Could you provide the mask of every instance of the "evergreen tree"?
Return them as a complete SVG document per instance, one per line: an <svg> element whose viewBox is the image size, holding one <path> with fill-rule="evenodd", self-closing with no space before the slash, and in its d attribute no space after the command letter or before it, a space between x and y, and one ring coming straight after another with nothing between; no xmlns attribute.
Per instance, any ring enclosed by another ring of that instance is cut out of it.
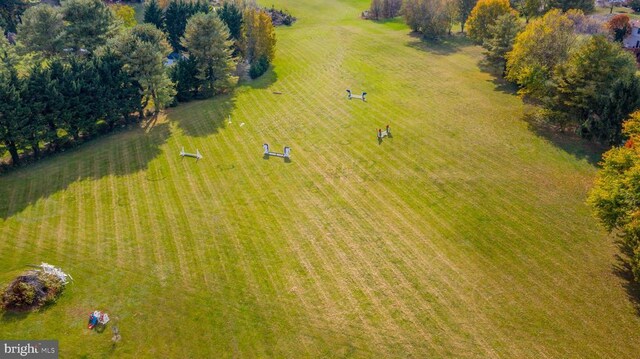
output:
<svg viewBox="0 0 640 359"><path fill-rule="evenodd" d="M18 150L24 140L20 137L21 121L20 122L21 111L20 83L17 73L13 66L0 74L0 140L8 150L11 156L13 165L18 165L20 161Z"/></svg>
<svg viewBox="0 0 640 359"><path fill-rule="evenodd" d="M502 67L504 73L506 70L506 62L505 58L506 54L512 50L514 41L521 28L520 22L514 13L509 13L499 16L494 25L491 25L489 30L490 38L485 40L483 46L487 50L485 53L486 59L493 64Z"/></svg>
<svg viewBox="0 0 640 359"><path fill-rule="evenodd" d="M0 17L2 20L0 23L4 23L4 27L7 31L12 32L16 32L17 26L20 22L21 14L27 9L29 5L27 1L23 0L2 0L0 3Z"/></svg>
<svg viewBox="0 0 640 359"><path fill-rule="evenodd" d="M208 13L210 9L206 3L199 0L195 3L187 2L180 0L175 0L170 2L165 12L165 30L168 40L175 52L183 51L184 49L180 41L184 34L187 22L190 17L199 12Z"/></svg>
<svg viewBox="0 0 640 359"><path fill-rule="evenodd" d="M217 13L221 20L225 23L228 28L230 36L230 39L237 41L241 40L243 19L242 12L238 6L231 2L225 2Z"/></svg>
<svg viewBox="0 0 640 359"><path fill-rule="evenodd" d="M114 18L110 9L101 0L67 0L63 3L62 10L63 18L66 24L65 29L65 45L77 51L84 49L91 51L100 46L104 45L114 29Z"/></svg>
<svg viewBox="0 0 640 359"><path fill-rule="evenodd" d="M187 58L185 59L181 59L172 67L171 76L171 80L176 84L176 97L178 101L185 102L198 97L199 89L202 85L202 81L198 77L199 73L197 63L194 59Z"/></svg>
<svg viewBox="0 0 640 359"><path fill-rule="evenodd" d="M46 57L52 56L61 52L63 48L63 36L64 26L62 13L60 12L59 8L55 8L45 4L41 4L27 9L22 17L22 22L18 27L17 41L28 51L41 53Z"/></svg>
<svg viewBox="0 0 640 359"><path fill-rule="evenodd" d="M195 15L189 19L186 29L183 43L186 47L190 55L196 62L199 74L197 78L204 82L207 93L212 94L231 87L232 79L231 75L235 66L229 50L230 45L228 28L216 14L212 13L206 14L201 13Z"/></svg>
<svg viewBox="0 0 640 359"><path fill-rule="evenodd" d="M163 11L158 4L157 0L152 0L145 6L144 17L144 23L150 23L154 25L159 29L163 29L164 25L164 15Z"/></svg>

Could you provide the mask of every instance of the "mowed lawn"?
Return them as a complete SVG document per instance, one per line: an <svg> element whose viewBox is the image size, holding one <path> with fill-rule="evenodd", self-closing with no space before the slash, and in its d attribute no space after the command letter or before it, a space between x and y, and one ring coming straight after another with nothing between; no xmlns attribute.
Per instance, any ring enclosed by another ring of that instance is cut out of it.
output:
<svg viewBox="0 0 640 359"><path fill-rule="evenodd" d="M623 279L616 274L616 249L611 238L596 225L584 200L595 174L594 155L584 143L541 136L523 119L527 111L510 89L479 68L483 50L460 38L437 46L421 43L398 21L375 23L358 19L368 1L277 0L275 6L286 8L300 19L292 28L278 28L278 52L273 69L258 81L240 86L233 95L181 105L147 127L114 134L0 177L0 283L6 283L32 263L48 262L62 267L76 278L56 304L29 315L0 315L0 339L59 339L62 357L218 358L223 357L452 357L557 358L586 357L635 358L640 351L640 318ZM98 308L117 318L123 341L112 348L110 327L103 334L86 330L88 314ZM290 145L293 161L261 157L265 141L276 151ZM368 102L346 99L345 88L369 93ZM394 137L377 144L376 130L390 124ZM177 155L182 147L205 155L200 162Z"/></svg>

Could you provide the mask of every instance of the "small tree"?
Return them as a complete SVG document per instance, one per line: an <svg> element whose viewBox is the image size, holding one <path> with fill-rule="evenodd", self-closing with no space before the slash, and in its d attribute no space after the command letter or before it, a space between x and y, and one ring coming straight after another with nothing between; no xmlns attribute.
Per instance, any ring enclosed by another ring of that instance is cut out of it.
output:
<svg viewBox="0 0 640 359"><path fill-rule="evenodd" d="M244 14L244 24L243 28L245 43L245 56L250 62L257 61L261 56L265 56L270 63L273 59L275 54L275 45L276 43L275 30L269 14L263 11L252 8L248 8Z"/></svg>
<svg viewBox="0 0 640 359"><path fill-rule="evenodd" d="M378 20L379 19L383 17L383 0L372 0L369 9L371 14L371 18Z"/></svg>
<svg viewBox="0 0 640 359"><path fill-rule="evenodd" d="M520 12L525 18L525 22L528 24L530 20L534 17L538 16L542 13L543 9L543 0L523 0L523 1L520 7Z"/></svg>
<svg viewBox="0 0 640 359"><path fill-rule="evenodd" d="M483 46L487 50L485 53L487 61L497 66L502 66L503 76L506 71L506 54L512 50L514 41L518 33L521 31L522 27L516 15L512 12L507 14L501 15L494 24L490 26L489 31L491 37L485 40Z"/></svg>
<svg viewBox="0 0 640 359"><path fill-rule="evenodd" d="M135 17L135 10L133 7L126 5L115 5L114 12L117 18L120 19L125 27L130 28L136 25L137 21Z"/></svg>
<svg viewBox="0 0 640 359"><path fill-rule="evenodd" d="M479 0L473 9L467 21L469 36L477 42L481 43L486 39L490 38L490 26L492 26L501 15L507 14L513 11L508 0Z"/></svg>
<svg viewBox="0 0 640 359"><path fill-rule="evenodd" d="M632 29L629 16L625 14L619 14L614 16L607 22L606 26L609 31L614 38L614 41L623 42L624 38L631 34Z"/></svg>
<svg viewBox="0 0 640 359"><path fill-rule="evenodd" d="M477 2L477 0L456 0L457 2L459 19L461 26L461 32L464 32L464 28L471 13Z"/></svg>

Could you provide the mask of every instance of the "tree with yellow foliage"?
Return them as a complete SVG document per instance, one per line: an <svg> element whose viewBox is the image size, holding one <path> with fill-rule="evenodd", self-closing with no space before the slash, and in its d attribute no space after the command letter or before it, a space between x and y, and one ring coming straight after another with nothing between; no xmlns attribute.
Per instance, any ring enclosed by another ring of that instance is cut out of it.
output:
<svg viewBox="0 0 640 359"><path fill-rule="evenodd" d="M494 25L498 18L503 15L516 12L510 5L509 0L479 0L473 9L466 23L468 28L468 32L470 37L479 43L483 42L491 37L490 27Z"/></svg>
<svg viewBox="0 0 640 359"><path fill-rule="evenodd" d="M275 46L276 42L275 31L271 18L265 11L253 8L246 8L243 18L244 46L245 57L252 63L264 56L270 63L273 59L275 54Z"/></svg>
<svg viewBox="0 0 640 359"><path fill-rule="evenodd" d="M137 23L135 16L135 10L133 7L126 5L115 5L114 10L116 17L122 21L125 27L129 28L134 27Z"/></svg>

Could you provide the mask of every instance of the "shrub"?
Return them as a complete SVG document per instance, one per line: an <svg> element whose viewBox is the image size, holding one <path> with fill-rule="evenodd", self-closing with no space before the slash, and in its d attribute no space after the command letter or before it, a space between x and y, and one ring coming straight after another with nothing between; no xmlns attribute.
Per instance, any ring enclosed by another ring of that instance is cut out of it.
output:
<svg viewBox="0 0 640 359"><path fill-rule="evenodd" d="M261 56L258 60L251 64L250 71L249 69L249 74L252 79L255 79L261 76L267 71L269 67L269 63L267 57L265 56Z"/></svg>
<svg viewBox="0 0 640 359"><path fill-rule="evenodd" d="M34 309L51 302L55 301L63 289L63 283L59 278L53 275L37 271L30 271L15 279L12 283L8 285L2 293L0 305L5 310L12 310L21 311Z"/></svg>

